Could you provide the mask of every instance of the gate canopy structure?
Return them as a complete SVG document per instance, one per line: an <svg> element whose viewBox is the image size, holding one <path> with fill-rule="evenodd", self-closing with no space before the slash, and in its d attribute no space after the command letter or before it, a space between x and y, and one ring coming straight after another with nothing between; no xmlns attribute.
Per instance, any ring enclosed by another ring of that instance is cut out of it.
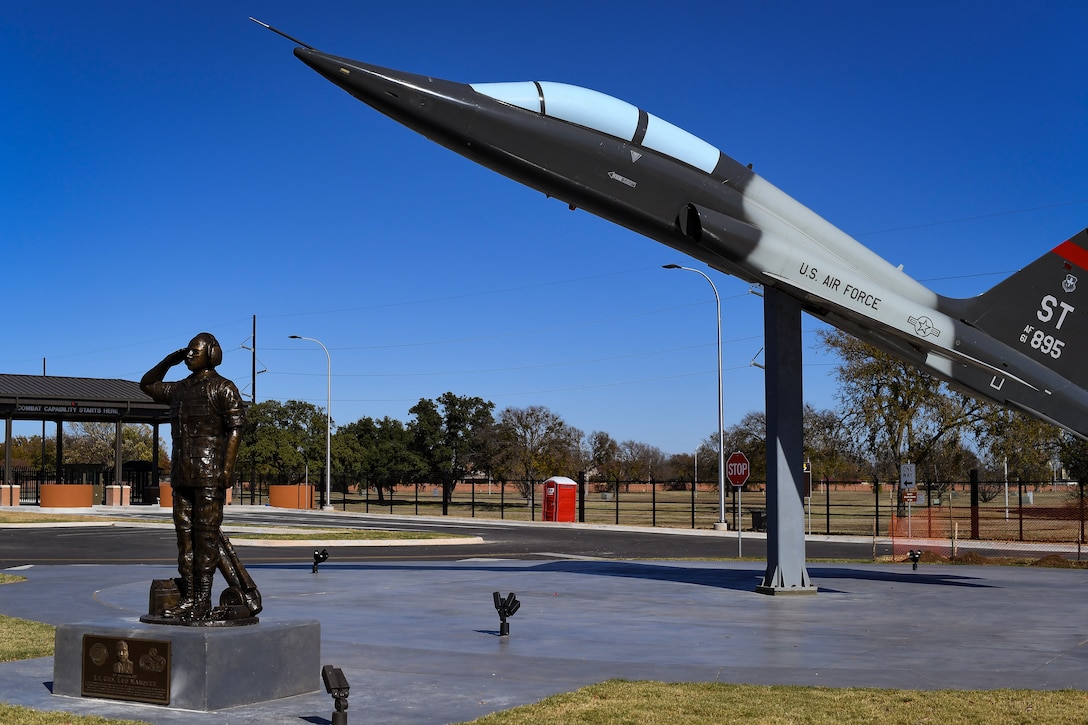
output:
<svg viewBox="0 0 1088 725"><path fill-rule="evenodd" d="M155 430L155 460L158 460L159 424L169 423L169 406L157 403L140 390L138 383L128 380L4 374L0 374L0 414L5 418L5 437L4 484L11 484L12 458L12 421L49 421L57 424L57 462L59 471L63 458L63 423L68 422L113 422L116 427L116 462L121 460L121 425L127 423L151 424Z"/></svg>

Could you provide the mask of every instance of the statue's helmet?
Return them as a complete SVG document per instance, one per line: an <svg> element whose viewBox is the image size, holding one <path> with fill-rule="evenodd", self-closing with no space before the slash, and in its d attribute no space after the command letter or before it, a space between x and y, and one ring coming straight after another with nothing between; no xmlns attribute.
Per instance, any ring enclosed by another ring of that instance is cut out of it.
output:
<svg viewBox="0 0 1088 725"><path fill-rule="evenodd" d="M210 368L214 368L221 364L223 357L223 352L220 344L213 334L206 332L202 332L197 335L190 341L189 346L190 350L197 347L198 343L202 343L206 350L208 366Z"/></svg>

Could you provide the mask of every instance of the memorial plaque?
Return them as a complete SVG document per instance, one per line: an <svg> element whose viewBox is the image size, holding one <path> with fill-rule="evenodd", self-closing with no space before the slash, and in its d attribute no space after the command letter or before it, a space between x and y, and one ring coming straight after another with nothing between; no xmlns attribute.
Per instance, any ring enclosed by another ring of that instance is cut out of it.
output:
<svg viewBox="0 0 1088 725"><path fill-rule="evenodd" d="M82 663L81 696L87 696L167 705L170 701L171 645L170 640L154 640L84 634L82 641Z"/></svg>

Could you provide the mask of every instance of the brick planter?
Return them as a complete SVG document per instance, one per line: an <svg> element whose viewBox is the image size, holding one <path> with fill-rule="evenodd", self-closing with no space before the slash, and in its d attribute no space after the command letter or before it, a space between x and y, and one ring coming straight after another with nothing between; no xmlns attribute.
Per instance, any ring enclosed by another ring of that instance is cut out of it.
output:
<svg viewBox="0 0 1088 725"><path fill-rule="evenodd" d="M89 508L93 506L94 488L93 484L43 484L40 488L40 508Z"/></svg>
<svg viewBox="0 0 1088 725"><path fill-rule="evenodd" d="M314 491L314 485L270 485L269 490L269 499L271 507L298 509L313 509Z"/></svg>

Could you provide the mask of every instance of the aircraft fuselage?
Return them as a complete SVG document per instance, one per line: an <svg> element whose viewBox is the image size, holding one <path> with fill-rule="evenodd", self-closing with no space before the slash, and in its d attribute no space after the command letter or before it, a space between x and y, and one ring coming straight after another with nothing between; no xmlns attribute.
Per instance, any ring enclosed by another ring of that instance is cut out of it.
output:
<svg viewBox="0 0 1088 725"><path fill-rule="evenodd" d="M1088 397L1074 352L1088 327L1088 302L1081 304L1075 281L1088 263L1084 242L1066 242L1022 272L1031 282L1005 294L960 301L939 296L747 168L699 138L623 101L579 87L547 82L465 84L388 69L299 47L296 56L354 97L449 149L551 197L635 231L748 282L777 287L797 299L808 312L975 395L1014 407L1083 435L1088 435ZM996 308L1004 321L987 314Z"/></svg>

